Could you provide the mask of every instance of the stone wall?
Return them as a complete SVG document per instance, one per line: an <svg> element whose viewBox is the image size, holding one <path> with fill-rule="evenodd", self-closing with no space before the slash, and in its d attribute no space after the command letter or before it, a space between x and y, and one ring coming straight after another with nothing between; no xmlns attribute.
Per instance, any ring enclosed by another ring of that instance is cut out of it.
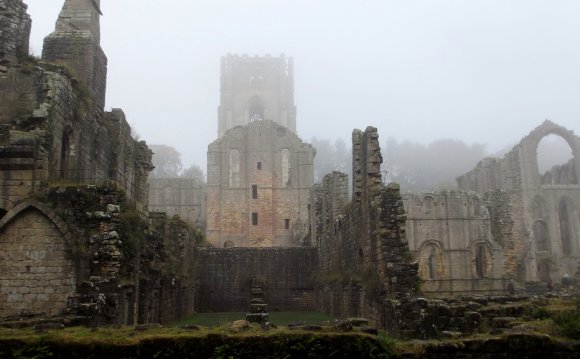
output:
<svg viewBox="0 0 580 359"><path fill-rule="evenodd" d="M316 278L318 266L318 252L316 248L236 248L222 249L200 248L198 255L197 268L199 288L197 298L197 311L249 311L251 295L250 291L252 279L257 279L263 284L264 298L269 311L288 310L316 310Z"/></svg>
<svg viewBox="0 0 580 359"><path fill-rule="evenodd" d="M100 19L101 13L99 8L100 0L66 0L56 23L55 31L45 38L42 57L46 61L65 65L73 75L84 84L90 93L96 107L103 110L105 103L107 64L107 59L100 45Z"/></svg>
<svg viewBox="0 0 580 359"><path fill-rule="evenodd" d="M154 216L149 220L137 211L127 202L123 192L116 189L112 182L101 186L81 186L53 187L46 201L54 208L53 213L58 213L59 223L63 223L67 237L66 245L67 253L74 263L74 293L68 293L69 304L66 311L84 316L94 324L125 324L151 322L169 323L194 312L194 282L192 278L196 233L179 219L169 219L163 215ZM23 220L18 216L7 223L19 223ZM38 258L32 266L40 266Z"/></svg>
<svg viewBox="0 0 580 359"><path fill-rule="evenodd" d="M93 324L151 322L171 322L194 311L193 267L193 246L199 235L180 220L156 216L151 224L145 214L148 196L147 175L152 168L150 151L145 143L134 140L122 109L103 112L106 76L106 60L99 45L98 0L66 0L54 33L46 39L44 59L56 62L50 63L16 56L17 52L8 53L4 49L23 47L29 33L28 18L23 12L27 7L19 0L0 2L0 28L2 52L11 56L10 62L2 60L0 71L0 244L6 254L0 256L2 290L0 294L0 316L17 315L23 310L42 311L49 315L71 313L83 316Z"/></svg>
<svg viewBox="0 0 580 359"><path fill-rule="evenodd" d="M47 215L37 208L31 207L23 210L19 215L18 220L7 221L5 225L0 227L0 294L0 317L11 315L25 311L34 312L44 312L50 315L57 315L64 311L67 306L68 298L73 295L76 289L76 272L71 249L62 230Z"/></svg>
<svg viewBox="0 0 580 359"><path fill-rule="evenodd" d="M510 236L506 238L506 270L508 275L515 276L521 280L538 281L557 281L565 274L574 273L580 258L580 217L579 213L580 193L580 138L571 131L547 120L526 136L508 153L501 159L492 158L481 161L476 168L457 179L460 188L475 191L483 195L487 192L495 190L503 191L505 199L503 207L509 206L509 215L504 211L506 220L511 221ZM569 162L540 175L538 168L537 151L540 141L548 135L557 135L568 143L573 156Z"/></svg>
<svg viewBox="0 0 580 359"><path fill-rule="evenodd" d="M197 228L205 229L206 217L206 188L192 179L182 178L149 178L149 201L148 206L150 212L163 212L170 216L177 215L189 224Z"/></svg>
<svg viewBox="0 0 580 359"><path fill-rule="evenodd" d="M308 209L310 189L313 184L313 163L314 149L308 144L302 142L299 137L284 127L269 120L253 121L245 127L238 126L230 130L221 138L210 144L208 148L207 217L207 240L216 247L233 246L249 247L298 246L309 231L308 224L309 213Z"/></svg>
<svg viewBox="0 0 580 359"><path fill-rule="evenodd" d="M321 288L319 301L322 310L343 316L361 315L371 319L375 325L383 326L384 308L381 303L384 298L395 298L414 295L418 283L417 263L412 263L405 231L406 216L398 184L383 185L380 172L380 165L382 161L376 128L368 127L364 133L359 130L353 131L353 200L337 212L334 203L342 203L346 193L342 190L335 193L336 197L323 195L328 190L341 187L346 175L332 174L326 177L317 198L313 198L314 203L320 202L320 218L311 221L323 221L323 233L318 237L321 272Z"/></svg>
<svg viewBox="0 0 580 359"><path fill-rule="evenodd" d="M28 6L21 1L13 0L0 0L0 73L8 71L6 65L10 63L17 63L18 59L22 59L28 56L29 46L29 39L31 27L31 21L30 17L26 12Z"/></svg>
<svg viewBox="0 0 580 359"><path fill-rule="evenodd" d="M494 233L492 223L502 220L494 216L493 221L488 210L488 206L481 197L474 192L451 191L451 192L412 194L404 195L405 210L407 214L406 230L410 251L419 262L419 272L423 282L421 288L426 295L447 296L453 294L505 292L506 285L504 260L505 242L506 234ZM494 215L499 216L500 211L494 211Z"/></svg>

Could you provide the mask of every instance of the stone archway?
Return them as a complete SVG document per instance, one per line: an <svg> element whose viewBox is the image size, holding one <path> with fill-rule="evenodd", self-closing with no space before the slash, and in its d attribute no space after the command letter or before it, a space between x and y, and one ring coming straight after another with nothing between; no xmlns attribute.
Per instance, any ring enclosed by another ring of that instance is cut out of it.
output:
<svg viewBox="0 0 580 359"><path fill-rule="evenodd" d="M553 135L557 136L564 140L571 150L572 158L569 163L565 165L562 169L565 173L559 173L557 176L566 179L563 184L578 184L578 180L580 176L580 141L576 135L571 131L546 119L541 125L536 128L525 138L520 143L523 151L521 153L526 154L523 158L526 176L535 176L531 184L536 185L549 184L553 184L553 178L549 179L551 183L542 183L548 180L540 174L538 163L538 149L542 140L546 137ZM561 182L559 179L555 184Z"/></svg>
<svg viewBox="0 0 580 359"><path fill-rule="evenodd" d="M440 279L445 277L445 268L441 244L437 241L428 241L422 245L420 250L419 267L420 276L426 280Z"/></svg>
<svg viewBox="0 0 580 359"><path fill-rule="evenodd" d="M67 231L62 221L55 221L42 205L35 206L29 202L19 205L9 212L0 221L0 281L2 285L0 289L0 316L20 314L24 310L35 312L43 312L49 315L57 315L66 309L68 298L76 292L76 276L75 267L67 239Z"/></svg>

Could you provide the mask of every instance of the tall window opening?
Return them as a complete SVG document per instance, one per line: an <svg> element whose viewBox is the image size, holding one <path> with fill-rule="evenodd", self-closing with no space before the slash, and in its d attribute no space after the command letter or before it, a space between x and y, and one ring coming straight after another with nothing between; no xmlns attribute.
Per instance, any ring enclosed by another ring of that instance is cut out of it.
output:
<svg viewBox="0 0 580 359"><path fill-rule="evenodd" d="M538 220L534 222L533 228L533 232L536 243L536 247L538 251L550 251L550 244L547 224L544 221Z"/></svg>
<svg viewBox="0 0 580 359"><path fill-rule="evenodd" d="M290 229L290 219L284 219L285 228L286 230Z"/></svg>
<svg viewBox="0 0 580 359"><path fill-rule="evenodd" d="M256 185L252 185L252 199L257 199L258 197L258 186Z"/></svg>
<svg viewBox="0 0 580 359"><path fill-rule="evenodd" d="M578 184L578 180L576 176L573 158L572 150L567 142L562 137L552 134L543 138L538 145L537 151L538 169L542 185L557 185Z"/></svg>
<svg viewBox="0 0 580 359"><path fill-rule="evenodd" d="M439 246L434 243L429 243L424 246L421 251L420 256L420 271L423 278L433 279L437 279L443 277L444 268L443 267L443 262L442 253Z"/></svg>
<svg viewBox="0 0 580 359"><path fill-rule="evenodd" d="M559 219L561 240L562 246L562 251L564 255L570 255L573 249L572 246L574 234L573 229L573 215L572 217L573 210L572 205L565 198L560 201L558 213Z"/></svg>
<svg viewBox="0 0 580 359"><path fill-rule="evenodd" d="M282 187L286 187L290 185L290 172L291 168L290 159L290 153L288 149L283 149L281 152L282 177Z"/></svg>
<svg viewBox="0 0 580 359"><path fill-rule="evenodd" d="M252 216L252 225L258 225L258 213L252 213L251 218Z"/></svg>
<svg viewBox="0 0 580 359"><path fill-rule="evenodd" d="M240 185L240 155L239 150L233 148L230 152L230 187L239 187Z"/></svg>
<svg viewBox="0 0 580 359"><path fill-rule="evenodd" d="M491 258L485 245L481 244L475 247L474 260L474 268L475 276L481 279L485 277L486 275L490 273L491 267Z"/></svg>

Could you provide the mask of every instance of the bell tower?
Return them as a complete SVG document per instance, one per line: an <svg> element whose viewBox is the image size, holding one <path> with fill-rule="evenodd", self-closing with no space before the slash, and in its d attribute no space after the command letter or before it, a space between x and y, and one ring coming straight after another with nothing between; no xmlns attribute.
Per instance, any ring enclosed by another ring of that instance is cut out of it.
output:
<svg viewBox="0 0 580 359"><path fill-rule="evenodd" d="M294 103L293 64L293 58L284 56L274 57L267 55L263 57L258 56L250 57L246 55L227 55L221 59L221 85L220 104L218 110L218 138L222 137L228 130L237 126L245 126L251 122L263 120L270 120L286 128L293 133L296 133L296 107Z"/></svg>

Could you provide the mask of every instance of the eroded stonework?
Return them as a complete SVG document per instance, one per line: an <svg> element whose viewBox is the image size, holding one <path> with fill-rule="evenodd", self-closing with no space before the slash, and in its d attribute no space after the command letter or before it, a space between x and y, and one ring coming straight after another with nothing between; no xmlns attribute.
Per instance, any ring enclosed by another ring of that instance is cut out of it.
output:
<svg viewBox="0 0 580 359"><path fill-rule="evenodd" d="M169 322L190 314L194 307L192 272L193 247L198 235L182 221L164 216L148 218L146 214L148 194L147 177L152 168L150 151L145 142L134 140L122 109L104 112L106 73L106 58L99 44L99 0L66 0L53 33L45 39L42 61L27 57L30 21L22 0L0 0L0 315L17 316L24 312L48 315L78 315L87 324L127 324L141 322Z"/></svg>
<svg viewBox="0 0 580 359"><path fill-rule="evenodd" d="M513 223L509 237L505 238L506 250L506 274L521 280L534 281L558 281L565 274L573 275L576 271L580 260L580 186L578 180L580 176L580 138L570 131L550 121L546 121L524 138L508 153L502 159L494 158L484 159L471 171L457 179L460 188L477 192L484 195L500 189L505 195L510 209L509 213L505 213ZM544 174L540 174L538 168L537 151L540 141L545 137L554 134L564 139L570 147L573 157L569 162L561 166L556 167Z"/></svg>

